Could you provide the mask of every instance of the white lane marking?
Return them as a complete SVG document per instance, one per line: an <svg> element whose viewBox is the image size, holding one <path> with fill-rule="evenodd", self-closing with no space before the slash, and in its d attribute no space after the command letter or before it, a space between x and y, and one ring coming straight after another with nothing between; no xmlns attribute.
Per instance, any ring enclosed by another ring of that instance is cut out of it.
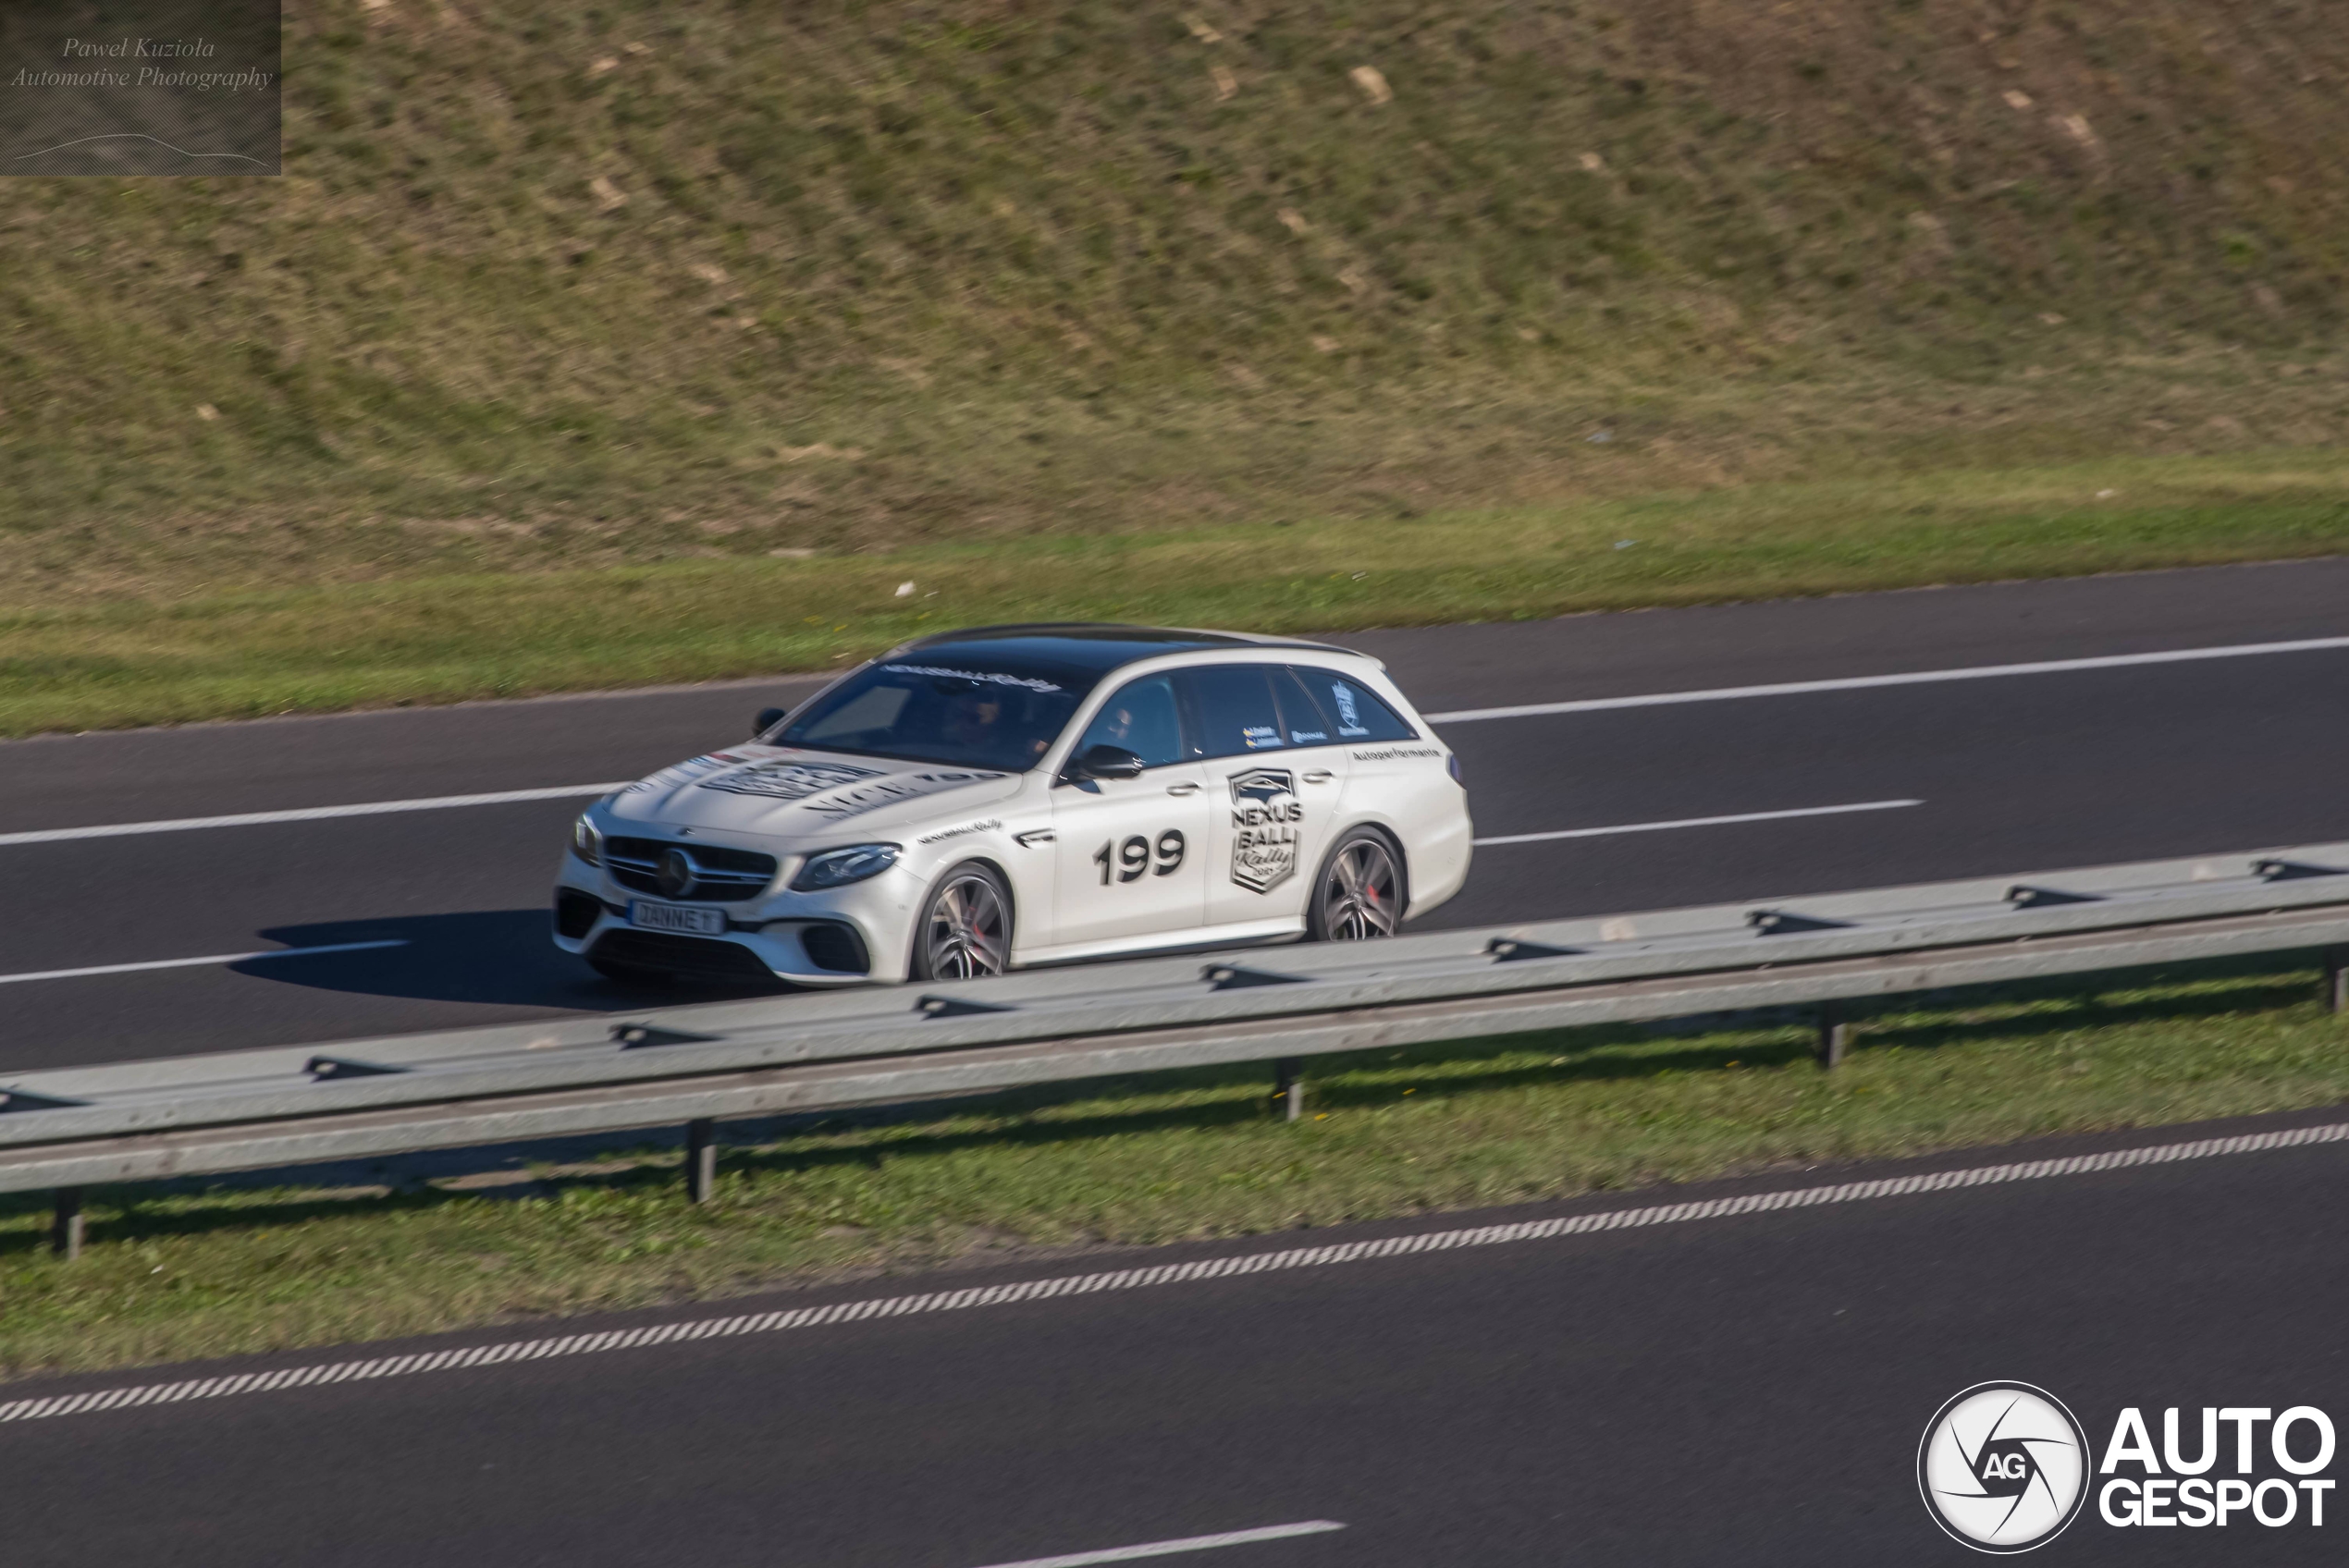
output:
<svg viewBox="0 0 2349 1568"><path fill-rule="evenodd" d="M616 782L275 811L0 834L0 847L80 839L308 821L603 795L623 786Z"/></svg>
<svg viewBox="0 0 2349 1568"><path fill-rule="evenodd" d="M1476 847L1514 844L1816 816L1915 807L1925 803L1923 800L1906 799L1669 820L1477 839L1471 840Z"/></svg>
<svg viewBox="0 0 2349 1568"><path fill-rule="evenodd" d="M2061 1158L1630 1208L993 1285L406 1354L17 1400L0 1404L0 1422L56 1417L86 1413L640 1348L1193 1282L1622 1230L1974 1188L2349 1141L2349 1121Z"/></svg>
<svg viewBox="0 0 2349 1568"><path fill-rule="evenodd" d="M2033 662L1657 693L1455 711L1424 716L1431 724L1450 724L1748 698L1772 697L1950 681L2094 670L2204 660L2349 648L2349 636Z"/></svg>
<svg viewBox="0 0 2349 1568"><path fill-rule="evenodd" d="M1316 1520L1068 1554L994 1565L990 1568L1086 1568L1090 1565L1138 1560L1334 1531L1347 1527L1341 1522Z"/></svg>
<svg viewBox="0 0 2349 1568"><path fill-rule="evenodd" d="M285 949L6 974L0 974L0 985L107 975L191 967L227 965L257 960L317 955L410 946L408 939L383 939L298 949Z"/></svg>

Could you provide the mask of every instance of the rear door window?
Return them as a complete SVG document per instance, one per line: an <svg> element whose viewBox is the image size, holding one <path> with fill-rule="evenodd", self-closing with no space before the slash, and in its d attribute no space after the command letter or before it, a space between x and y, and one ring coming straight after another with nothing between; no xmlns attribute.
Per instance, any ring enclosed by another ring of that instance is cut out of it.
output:
<svg viewBox="0 0 2349 1568"><path fill-rule="evenodd" d="M1285 668L1273 670L1272 678L1281 716L1283 738L1292 746L1316 746L1334 743L1338 740L1334 724L1295 671Z"/></svg>
<svg viewBox="0 0 2349 1568"><path fill-rule="evenodd" d="M1196 723L1197 754L1210 759L1281 749L1285 746L1281 714L1273 697L1270 668L1262 666L1202 666L1178 672L1177 679L1188 697Z"/></svg>
<svg viewBox="0 0 2349 1568"><path fill-rule="evenodd" d="M1381 699L1359 682L1332 671L1308 667L1297 667L1296 671L1335 728L1336 738L1343 741L1383 741L1418 739L1415 730Z"/></svg>

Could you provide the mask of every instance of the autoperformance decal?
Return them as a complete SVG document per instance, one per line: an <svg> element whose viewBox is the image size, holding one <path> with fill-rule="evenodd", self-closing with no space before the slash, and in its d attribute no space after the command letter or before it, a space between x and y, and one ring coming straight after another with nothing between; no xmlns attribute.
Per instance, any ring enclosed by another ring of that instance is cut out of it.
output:
<svg viewBox="0 0 2349 1568"><path fill-rule="evenodd" d="M877 778L874 782L840 790L806 802L806 810L837 822L908 800L912 800L984 781L1008 777L999 772L958 771L929 772Z"/></svg>
<svg viewBox="0 0 2349 1568"><path fill-rule="evenodd" d="M1297 837L1304 808L1296 797L1293 774L1286 769L1255 768L1230 777L1232 824L1234 831L1231 879L1238 887L1264 894L1294 876L1297 867Z"/></svg>
<svg viewBox="0 0 2349 1568"><path fill-rule="evenodd" d="M1382 761L1407 758L1438 758L1444 754L1439 749L1432 747L1391 747L1375 750L1359 750L1349 753L1350 759L1359 761Z"/></svg>
<svg viewBox="0 0 2349 1568"><path fill-rule="evenodd" d="M859 779L879 777L881 770L831 763L771 762L699 780L698 787L720 791L787 801L801 800Z"/></svg>

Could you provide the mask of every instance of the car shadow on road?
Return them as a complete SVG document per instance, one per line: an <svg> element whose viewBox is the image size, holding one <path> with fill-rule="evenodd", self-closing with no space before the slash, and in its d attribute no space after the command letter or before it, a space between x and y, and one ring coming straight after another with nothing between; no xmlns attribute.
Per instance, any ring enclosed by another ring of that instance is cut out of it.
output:
<svg viewBox="0 0 2349 1568"><path fill-rule="evenodd" d="M288 949L311 949L385 941L398 946L252 960L230 966L237 973L282 984L357 994L498 1005L613 1011L791 991L781 981L769 987L670 986L619 982L600 976L582 960L552 946L547 910L534 908L366 919L271 927L259 935Z"/></svg>

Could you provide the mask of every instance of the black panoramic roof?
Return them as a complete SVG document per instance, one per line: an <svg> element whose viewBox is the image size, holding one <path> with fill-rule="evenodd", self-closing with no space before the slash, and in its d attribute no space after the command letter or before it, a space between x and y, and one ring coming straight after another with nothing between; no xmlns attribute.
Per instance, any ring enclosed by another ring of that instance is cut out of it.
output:
<svg viewBox="0 0 2349 1568"><path fill-rule="evenodd" d="M1208 631L1111 624L1076 622L1017 624L975 628L942 633L904 645L884 662L895 662L918 653L925 662L999 662L1084 672L1095 678L1137 660L1184 651L1244 648L1306 650L1323 653L1343 652L1327 644Z"/></svg>

